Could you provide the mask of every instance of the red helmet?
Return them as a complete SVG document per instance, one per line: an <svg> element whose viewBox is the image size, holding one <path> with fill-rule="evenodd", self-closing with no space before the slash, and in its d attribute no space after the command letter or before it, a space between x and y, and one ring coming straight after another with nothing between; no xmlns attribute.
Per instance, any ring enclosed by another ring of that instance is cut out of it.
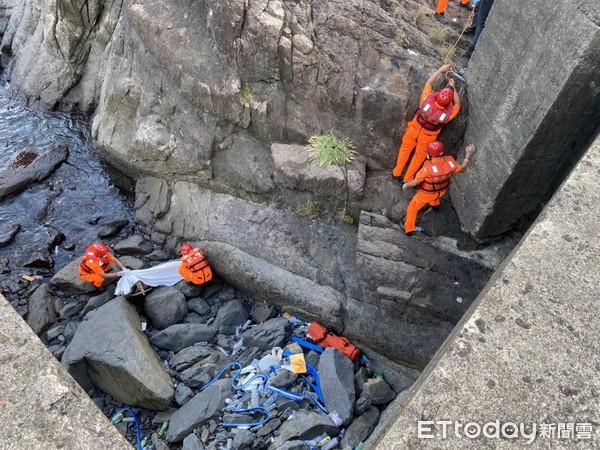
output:
<svg viewBox="0 0 600 450"><path fill-rule="evenodd" d="M437 93L436 100L436 101L439 105L443 107L448 107L446 106L450 105L453 100L454 96L454 92L453 88L449 87L445 87Z"/></svg>
<svg viewBox="0 0 600 450"><path fill-rule="evenodd" d="M104 258L108 255L109 251L109 249L106 245L102 244L93 244L88 248L87 252L91 252L95 254L95 256L96 256L100 258Z"/></svg>
<svg viewBox="0 0 600 450"><path fill-rule="evenodd" d="M431 142L425 147L425 152L432 157L438 157L443 154L444 150L444 144L439 141L436 140Z"/></svg>
<svg viewBox="0 0 600 450"><path fill-rule="evenodd" d="M180 249L180 253L184 255L185 255L193 250L193 247L189 244L186 243L186 244L181 245Z"/></svg>

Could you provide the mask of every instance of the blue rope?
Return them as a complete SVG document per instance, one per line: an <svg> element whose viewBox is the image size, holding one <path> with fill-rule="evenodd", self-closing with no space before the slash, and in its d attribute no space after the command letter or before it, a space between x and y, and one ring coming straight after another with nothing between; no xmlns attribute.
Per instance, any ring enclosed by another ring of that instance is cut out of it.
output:
<svg viewBox="0 0 600 450"><path fill-rule="evenodd" d="M230 412L235 413L244 413L258 411L264 412L265 416L262 420L254 422L243 423L229 422L222 422L218 425L229 427L252 427L264 424L265 423L270 420L270 414L269 410L260 406L256 406L258 407L253 407L245 409L233 410Z"/></svg>
<svg viewBox="0 0 600 450"><path fill-rule="evenodd" d="M134 420L135 425L136 429L137 449L140 450L144 450L143 446L142 448L141 431L139 421L134 411L129 407L124 407L116 412L111 420L112 423L115 424L120 422L124 419L117 417L124 412L129 412Z"/></svg>
<svg viewBox="0 0 600 450"><path fill-rule="evenodd" d="M267 375L261 374L256 374L251 377L241 385L237 385L235 384L237 379L240 375L241 371L233 377L231 384L234 389L239 390L244 388L248 385L256 378L261 378L263 381L263 385L266 383L269 378Z"/></svg>
<svg viewBox="0 0 600 450"><path fill-rule="evenodd" d="M202 391L212 384L217 381L220 377L228 368L232 366L237 366L238 371L241 371L242 367L240 363L233 361L224 366L211 381L199 388L199 391ZM235 376L239 375L239 373Z"/></svg>

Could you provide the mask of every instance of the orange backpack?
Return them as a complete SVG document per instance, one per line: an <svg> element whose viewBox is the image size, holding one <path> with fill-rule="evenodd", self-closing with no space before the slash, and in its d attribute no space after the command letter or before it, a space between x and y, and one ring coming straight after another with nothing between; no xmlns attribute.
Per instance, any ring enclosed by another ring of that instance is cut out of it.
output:
<svg viewBox="0 0 600 450"><path fill-rule="evenodd" d="M350 342L347 338L335 335L334 333L330 332L320 324L316 322L312 322L308 327L308 333L314 343L322 347L332 347L337 349L343 353L347 357L354 361L360 356L360 350Z"/></svg>

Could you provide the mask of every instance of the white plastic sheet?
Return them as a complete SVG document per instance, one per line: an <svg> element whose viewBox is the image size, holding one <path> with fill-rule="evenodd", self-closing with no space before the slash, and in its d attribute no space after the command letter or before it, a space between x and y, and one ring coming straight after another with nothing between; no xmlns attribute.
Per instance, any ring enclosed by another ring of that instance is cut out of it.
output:
<svg viewBox="0 0 600 450"><path fill-rule="evenodd" d="M147 286L172 286L184 278L177 272L182 262L178 260L173 260L147 269L135 270L125 269L121 277L118 281L116 286L115 295L128 295L139 280Z"/></svg>

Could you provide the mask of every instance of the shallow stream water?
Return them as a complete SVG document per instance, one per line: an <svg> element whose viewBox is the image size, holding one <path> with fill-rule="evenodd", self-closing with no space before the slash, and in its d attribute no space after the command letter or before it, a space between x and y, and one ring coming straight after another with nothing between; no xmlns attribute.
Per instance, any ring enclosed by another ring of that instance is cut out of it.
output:
<svg viewBox="0 0 600 450"><path fill-rule="evenodd" d="M46 113L32 110L9 98L6 81L0 79L0 171L12 170L20 165L28 164L35 155L44 153L59 145L66 145L69 149L69 156L50 177L43 181L30 184L26 189L0 201L0 229L11 224L20 224L20 230L13 242L0 249L0 259L7 259L10 272L0 275L0 279L21 279L23 275L40 275L47 278L74 259L79 257L90 243L99 241L97 231L103 224L118 220L127 220L129 224L122 233L126 233L133 226L133 197L130 186L115 187L114 180L118 179L114 170L103 163L97 153L89 131L90 125L88 120L83 114L54 112ZM49 249L55 266L50 270L41 268L23 267L23 263L36 251L47 245L44 239L47 227L52 227L66 236L64 242ZM10 299L11 292L5 288L3 293Z"/></svg>

